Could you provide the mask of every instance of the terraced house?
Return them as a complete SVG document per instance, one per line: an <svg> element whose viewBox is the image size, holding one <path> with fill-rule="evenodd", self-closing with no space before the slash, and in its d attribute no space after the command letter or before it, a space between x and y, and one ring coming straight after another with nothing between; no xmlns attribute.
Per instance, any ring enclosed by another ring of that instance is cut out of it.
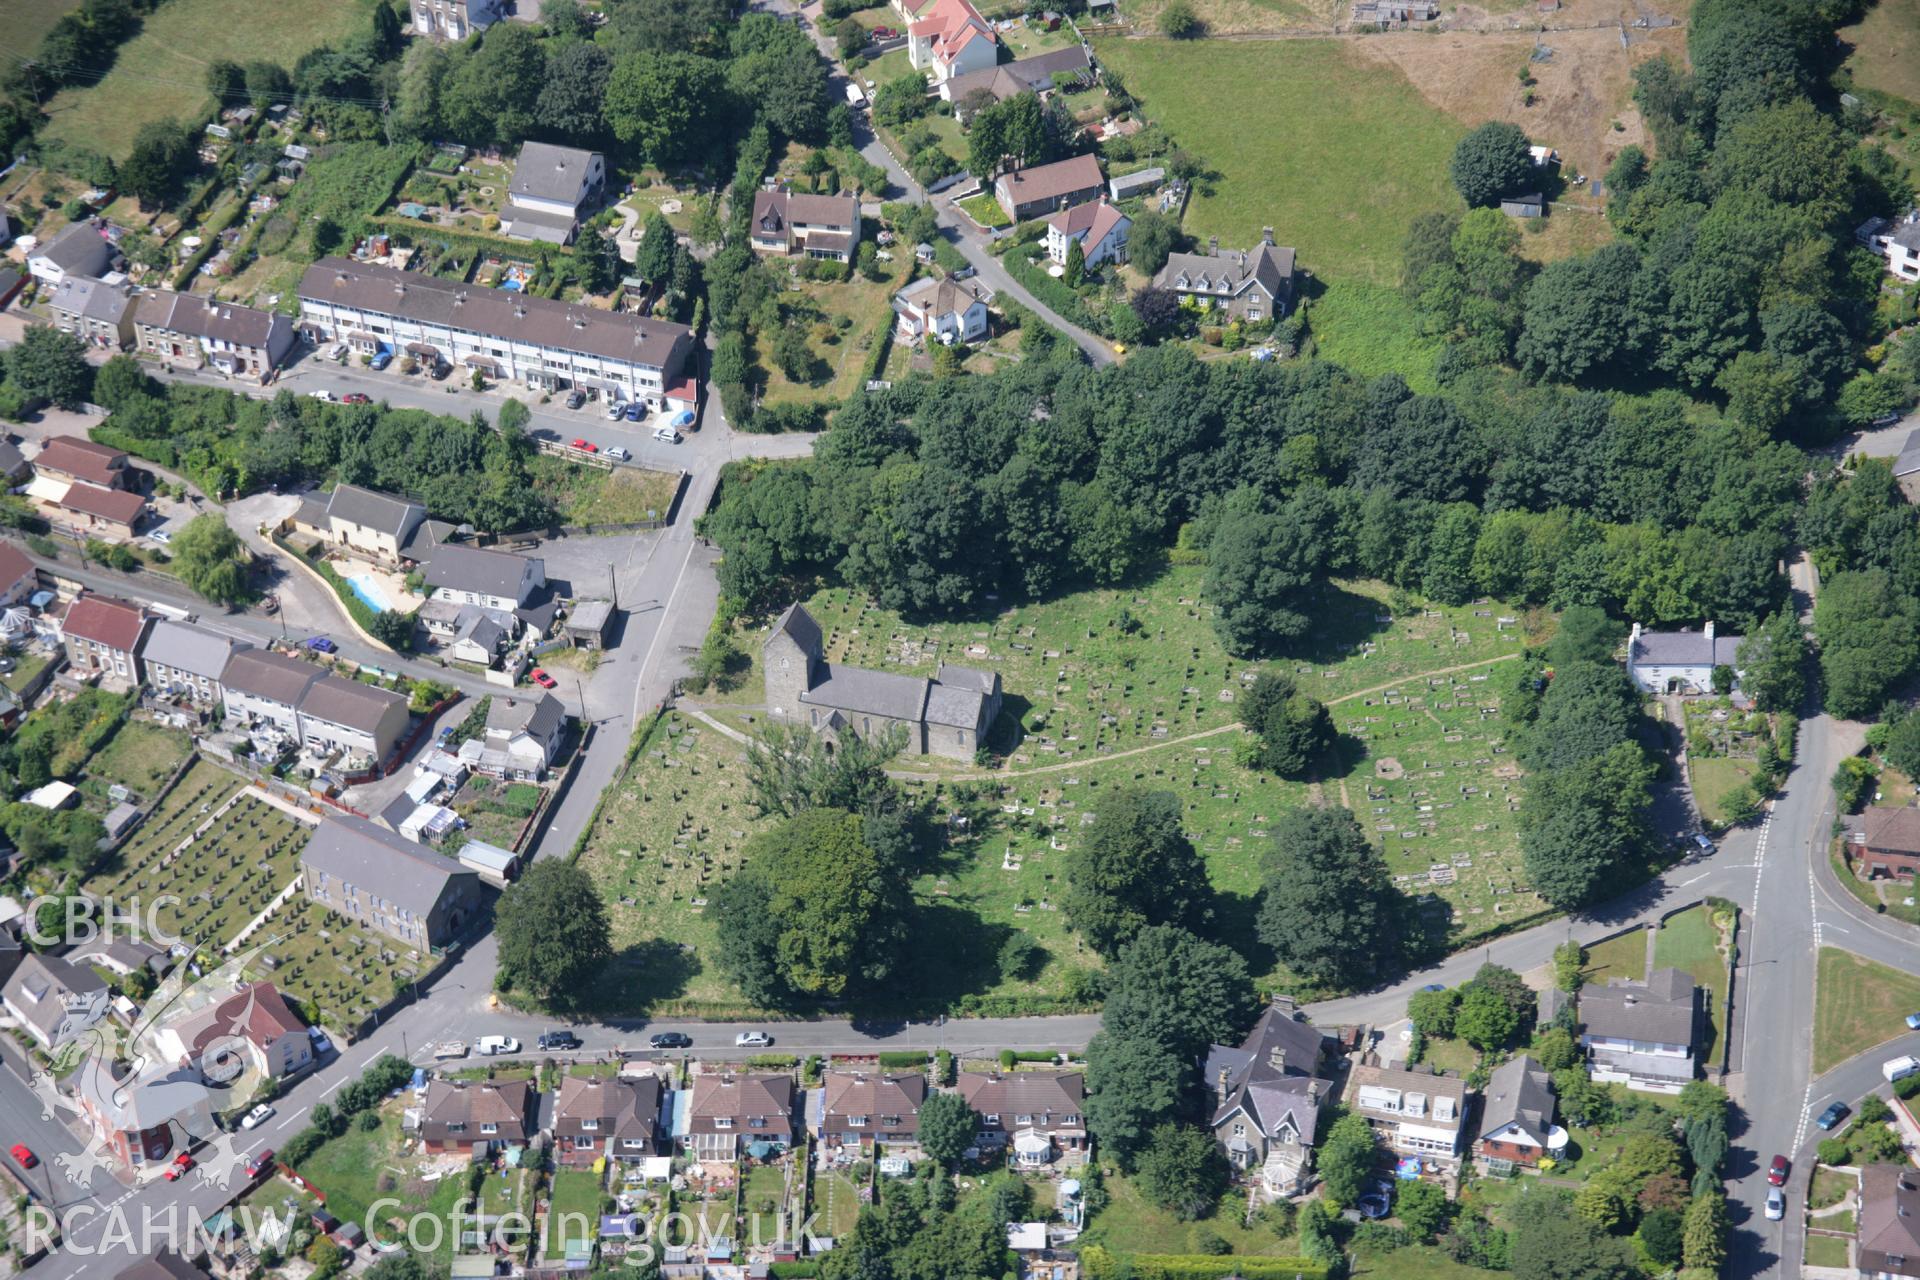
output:
<svg viewBox="0 0 1920 1280"><path fill-rule="evenodd" d="M305 273L299 289L302 328L319 341L344 341L357 351L371 353L384 346L545 391L578 387L597 391L609 399L639 401L654 410L667 409L670 389L685 394L677 385L694 342L687 326L630 313L619 313L330 256Z"/></svg>
<svg viewBox="0 0 1920 1280"><path fill-rule="evenodd" d="M140 295L132 312L133 336L139 350L174 366L198 369L210 364L222 374L264 383L287 355L295 336L295 327L288 316L191 294L157 291Z"/></svg>
<svg viewBox="0 0 1920 1280"><path fill-rule="evenodd" d="M141 669L138 656L151 619L142 606L127 600L85 592L70 605L60 627L71 669L82 679L97 677L108 683L130 687L141 683Z"/></svg>
<svg viewBox="0 0 1920 1280"><path fill-rule="evenodd" d="M224 696L223 679L227 664L235 653L251 646L186 623L165 619L154 621L140 651L146 686L166 696L183 697L203 707L222 703Z"/></svg>

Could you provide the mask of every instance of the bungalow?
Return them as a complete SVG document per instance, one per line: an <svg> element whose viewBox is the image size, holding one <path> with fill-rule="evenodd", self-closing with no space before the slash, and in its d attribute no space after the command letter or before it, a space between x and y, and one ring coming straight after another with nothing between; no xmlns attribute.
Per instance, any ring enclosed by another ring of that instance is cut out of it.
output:
<svg viewBox="0 0 1920 1280"><path fill-rule="evenodd" d="M821 1090L815 1096L814 1112L809 1118L809 1129L828 1146L852 1145L866 1147L875 1142L911 1144L917 1141L918 1114L927 1097L927 1081L924 1074L871 1073L862 1071L830 1071L825 1074Z"/></svg>
<svg viewBox="0 0 1920 1280"><path fill-rule="evenodd" d="M1295 250L1275 245L1271 227L1263 229L1262 241L1251 251L1221 250L1216 236L1210 240L1207 253L1173 253L1154 280L1154 286L1172 291L1184 301L1190 300L1204 310L1221 312L1226 320L1263 324L1284 317L1291 310L1295 289Z"/></svg>
<svg viewBox="0 0 1920 1280"><path fill-rule="evenodd" d="M1033 1167L1063 1157L1072 1163L1085 1158L1087 1151L1084 1077L1078 1072L1026 1072L962 1072L958 1079L958 1090L978 1116L977 1145L997 1150L1011 1144L1018 1164Z"/></svg>
<svg viewBox="0 0 1920 1280"><path fill-rule="evenodd" d="M39 589L37 574L34 564L17 544L0 538L0 609L21 603Z"/></svg>
<svg viewBox="0 0 1920 1280"><path fill-rule="evenodd" d="M756 193L749 228L751 245L756 252L846 262L853 258L860 238L861 222L858 197L851 193L839 196L798 193L781 190Z"/></svg>
<svg viewBox="0 0 1920 1280"><path fill-rule="evenodd" d="M1214 1097L1209 1125L1232 1167L1243 1172L1258 1171L1262 1189L1271 1197L1295 1196L1306 1188L1323 1107L1332 1099L1333 1086L1323 1073L1327 1039L1321 1031L1299 1018L1291 1002L1275 1001L1240 1046L1212 1045L1201 1068Z"/></svg>
<svg viewBox="0 0 1920 1280"><path fill-rule="evenodd" d="M129 688L142 682L142 672L138 656L151 618L140 604L84 591L70 606L60 626L71 668L81 679L96 675Z"/></svg>
<svg viewBox="0 0 1920 1280"><path fill-rule="evenodd" d="M48 500L52 518L77 534L91 538L123 542L133 539L146 512L147 502L140 494L116 489L109 489L82 482L73 482L65 486L64 491Z"/></svg>
<svg viewBox="0 0 1920 1280"><path fill-rule="evenodd" d="M1554 1125L1556 1102L1548 1072L1536 1061L1524 1053L1494 1070L1484 1090L1484 1100L1474 1152L1483 1161L1506 1161L1517 1166L1535 1167L1543 1157L1565 1146L1566 1133Z"/></svg>
<svg viewBox="0 0 1920 1280"><path fill-rule="evenodd" d="M1699 988L1688 973L1671 967L1654 971L1645 983L1613 979L1604 987L1587 986L1580 992L1578 1010L1582 1025L1581 1044L1587 1054L1589 1077L1596 1082L1619 1082L1637 1091L1676 1094L1695 1077L1694 1050L1700 1019Z"/></svg>
<svg viewBox="0 0 1920 1280"><path fill-rule="evenodd" d="M478 874L360 818L338 815L320 823L301 854L302 882L309 898L329 910L369 926L419 951L442 948L459 935L480 907L481 893Z"/></svg>
<svg viewBox="0 0 1920 1280"><path fill-rule="evenodd" d="M162 290L140 295L131 318L138 349L167 363L197 369L210 362L222 373L264 383L289 353L296 333L292 320L285 315L189 294Z"/></svg>
<svg viewBox="0 0 1920 1280"><path fill-rule="evenodd" d="M794 1136L794 1087L792 1078L784 1075L736 1075L729 1073L697 1076L691 1092L686 1132L680 1137L685 1151L699 1160L735 1160L741 1145L766 1144L777 1151L791 1147Z"/></svg>
<svg viewBox="0 0 1920 1280"><path fill-rule="evenodd" d="M351 484L338 484L328 495L308 495L293 518L297 527L329 544L366 557L391 562L400 561L415 533L428 519L424 504Z"/></svg>
<svg viewBox="0 0 1920 1280"><path fill-rule="evenodd" d="M1457 1166L1462 1150L1462 1134L1467 1103L1465 1082L1457 1076L1437 1074L1430 1070L1363 1064L1353 1067L1348 1082L1348 1103L1354 1113L1362 1116L1388 1149L1398 1157L1414 1157L1447 1171Z"/></svg>
<svg viewBox="0 0 1920 1280"><path fill-rule="evenodd" d="M1057 264L1066 264L1070 244L1080 243L1086 267L1094 267L1108 261L1121 262L1126 261L1126 240L1131 223L1129 218L1103 199L1062 210L1047 219L1046 247L1049 258Z"/></svg>
<svg viewBox="0 0 1920 1280"><path fill-rule="evenodd" d="M223 701L222 677L234 653L251 646L190 624L163 619L153 622L139 652L148 687L165 696L183 697L200 706L215 706Z"/></svg>
<svg viewBox="0 0 1920 1280"><path fill-rule="evenodd" d="M910 65L921 72L931 72L936 86L954 77L991 68L998 62L1001 45L993 27L968 0L933 0L907 28L907 49Z"/></svg>
<svg viewBox="0 0 1920 1280"><path fill-rule="evenodd" d="M69 274L56 285L46 299L46 304L56 327L78 337L91 346L114 351L124 350L132 342L134 301L130 290L124 285L111 284L85 276Z"/></svg>
<svg viewBox="0 0 1920 1280"><path fill-rule="evenodd" d="M988 101L1001 102L1028 92L1043 95L1051 92L1061 83L1086 83L1092 79L1092 68L1083 46L1077 44L1031 57L953 76L938 85L939 96L955 105L956 113L965 124L964 102L968 111L977 109Z"/></svg>
<svg viewBox="0 0 1920 1280"><path fill-rule="evenodd" d="M995 180L994 190L997 201L1010 220L1021 222L1076 205L1097 200L1105 187L1097 158L1089 153L1032 168L1008 170Z"/></svg>
<svg viewBox="0 0 1920 1280"><path fill-rule="evenodd" d="M610 1080L571 1076L563 1078L556 1093L553 1125L556 1159L563 1167L590 1168L598 1159L632 1162L662 1154L659 1133L663 1094L660 1078L649 1074Z"/></svg>
<svg viewBox="0 0 1920 1280"><path fill-rule="evenodd" d="M98 278L106 275L112 268L118 252L97 227L86 220L71 224L51 239L35 248L27 257L27 266L31 275L48 286L57 286L70 275Z"/></svg>
<svg viewBox="0 0 1920 1280"><path fill-rule="evenodd" d="M928 336L944 344L973 342L986 338L990 325L990 303L994 293L976 278L964 281L923 277L910 283L894 295L893 306L898 322L898 338L908 343Z"/></svg>
<svg viewBox="0 0 1920 1280"><path fill-rule="evenodd" d="M230 1085L245 1072L270 1080L283 1079L314 1064L312 1041L306 1026L291 1010L274 984L261 981L165 1024L157 1032L156 1047L176 1067L193 1067L209 1083Z"/></svg>
<svg viewBox="0 0 1920 1280"><path fill-rule="evenodd" d="M564 739L567 719L563 704L553 694L544 692L526 699L496 694L489 706L484 735L462 743L458 759L473 770L496 778L517 781L543 781Z"/></svg>
<svg viewBox="0 0 1920 1280"><path fill-rule="evenodd" d="M308 685L298 706L301 737L309 749L329 754L342 753L382 762L392 753L409 725L409 706L407 698L395 692L336 676L327 676Z"/></svg>
<svg viewBox="0 0 1920 1280"><path fill-rule="evenodd" d="M0 990L0 1005L42 1048L49 1051L69 1043L105 1016L111 992L104 980L87 967L76 965L55 956L32 953L25 955Z"/></svg>
<svg viewBox="0 0 1920 1280"><path fill-rule="evenodd" d="M1634 685L1645 692L1665 694L1712 691L1714 668L1724 666L1733 671L1735 689L1739 688L1738 656L1743 637L1717 635L1714 622L1709 620L1701 631L1657 632L1644 631L1638 622L1631 625L1625 668Z"/></svg>
<svg viewBox="0 0 1920 1280"><path fill-rule="evenodd" d="M1849 838L1856 871L1872 878L1893 878L1912 881L1920 867L1920 809L1912 805L1874 805L1865 809L1854 822Z"/></svg>
<svg viewBox="0 0 1920 1280"><path fill-rule="evenodd" d="M248 730L268 726L281 738L291 743L301 740L299 709L308 689L325 674L319 666L267 650L247 648L233 652L221 677L227 718Z"/></svg>
<svg viewBox="0 0 1920 1280"><path fill-rule="evenodd" d="M420 1133L423 1150L441 1154L464 1153L476 1159L511 1146L524 1146L535 1127L530 1120L534 1092L528 1080L465 1083L437 1079L430 1082L423 1106Z"/></svg>
<svg viewBox="0 0 1920 1280"><path fill-rule="evenodd" d="M124 451L77 436L58 436L47 439L32 462L36 478L73 482L81 482L104 488L130 490L140 488L141 472L129 466L129 457Z"/></svg>
<svg viewBox="0 0 1920 1280"><path fill-rule="evenodd" d="M507 203L501 214L502 231L511 238L565 245L572 241L578 230L582 210L604 187L607 173L603 154L540 142L526 142L518 156L509 186Z"/></svg>

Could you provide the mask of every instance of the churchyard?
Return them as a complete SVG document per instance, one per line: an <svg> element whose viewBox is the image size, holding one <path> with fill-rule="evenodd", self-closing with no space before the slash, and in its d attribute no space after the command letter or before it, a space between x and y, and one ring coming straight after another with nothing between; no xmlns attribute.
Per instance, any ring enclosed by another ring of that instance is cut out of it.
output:
<svg viewBox="0 0 1920 1280"><path fill-rule="evenodd" d="M1262 664L1229 659L1214 636L1199 569L1174 567L1145 588L1083 592L955 623L910 623L845 589L824 589L805 603L824 631L828 660L931 675L943 660L998 670L1006 691L996 759L987 767L901 756L892 769L911 795L928 800L945 842L913 887L922 917L915 930L942 959L922 989L972 1010L1065 1000L1100 959L1082 946L1059 912L1068 853L1114 787L1172 790L1185 807L1185 826L1220 892L1218 934L1249 957L1257 974L1284 979L1253 935L1270 825L1291 807L1318 802L1349 806L1382 849L1396 884L1460 945L1540 917L1547 908L1526 884L1513 822L1524 784L1506 746L1495 677L1501 663L1541 636L1546 620L1488 603L1428 609L1373 584L1343 584L1312 655L1276 665L1330 705L1341 743L1318 779L1284 780L1238 764L1235 702ZM735 637L756 662L729 690L667 715L646 738L624 783L610 791L581 859L612 907L617 959L602 998L623 1011L718 1013L740 1005L715 961L711 895L741 864L743 847L758 829L740 741L765 722L757 627ZM999 948L1017 932L1038 948L1021 972L1002 973Z"/></svg>
<svg viewBox="0 0 1920 1280"><path fill-rule="evenodd" d="M264 948L247 971L250 980L275 982L289 997L302 1002L310 1016L338 1034L349 1035L376 1010L393 1000L408 983L422 976L431 961L393 939L351 923L323 909L301 893L277 909L249 941Z"/></svg>

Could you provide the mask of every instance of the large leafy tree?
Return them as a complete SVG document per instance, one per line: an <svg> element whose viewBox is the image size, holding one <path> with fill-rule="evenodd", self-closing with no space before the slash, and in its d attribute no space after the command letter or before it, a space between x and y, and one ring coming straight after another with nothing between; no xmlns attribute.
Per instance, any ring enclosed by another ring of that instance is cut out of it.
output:
<svg viewBox="0 0 1920 1280"><path fill-rule="evenodd" d="M1328 1199L1342 1208L1353 1206L1364 1191L1376 1165L1377 1147L1372 1127L1363 1116L1350 1113L1339 1118L1330 1127L1316 1154L1316 1167L1323 1182Z"/></svg>
<svg viewBox="0 0 1920 1280"><path fill-rule="evenodd" d="M195 517L175 536L171 545L174 571L188 586L207 599L222 604L233 604L248 598L247 574L253 556L221 516L205 513Z"/></svg>
<svg viewBox="0 0 1920 1280"><path fill-rule="evenodd" d="M1535 890L1556 908L1571 908L1589 903L1619 883L1621 875L1646 848L1645 812L1650 802L1654 767L1637 744L1623 741L1601 755L1570 766L1536 775L1530 783L1519 814L1519 831L1525 868Z"/></svg>
<svg viewBox="0 0 1920 1280"><path fill-rule="evenodd" d="M1505 196L1518 193L1532 177L1528 138L1517 125L1502 121L1490 121L1469 132L1456 146L1448 169L1454 184L1469 206L1491 206Z"/></svg>
<svg viewBox="0 0 1920 1280"><path fill-rule="evenodd" d="M607 129L601 99L613 64L608 51L596 44L579 41L557 50L548 55L545 81L538 96L536 114L540 132L557 142L577 142L601 137ZM564 0L562 7L574 13L585 13L573 0Z"/></svg>
<svg viewBox="0 0 1920 1280"><path fill-rule="evenodd" d="M1137 1163L1136 1181L1148 1201L1186 1221L1211 1216L1227 1187L1227 1166L1211 1133L1198 1127L1165 1124L1154 1130Z"/></svg>
<svg viewBox="0 0 1920 1280"><path fill-rule="evenodd" d="M850 738L834 750L803 725L772 722L748 745L746 770L753 803L764 813L790 818L810 809L825 808L859 812L892 807L897 798L893 783L885 776L884 765L906 745L903 731Z"/></svg>
<svg viewBox="0 0 1920 1280"><path fill-rule="evenodd" d="M1203 861L1181 827L1180 799L1170 792L1124 787L1101 800L1095 820L1071 850L1065 867L1069 885L1063 904L1069 922L1100 955L1110 957L1148 925L1171 924L1197 928L1210 916L1211 891Z"/></svg>
<svg viewBox="0 0 1920 1280"><path fill-rule="evenodd" d="M1863 718L1877 711L1895 686L1913 671L1920 658L1920 607L1881 570L1836 573L1824 583L1815 607L1814 621L1828 711L1841 718Z"/></svg>
<svg viewBox="0 0 1920 1280"><path fill-rule="evenodd" d="M542 1000L561 1007L578 1007L611 955L611 937L605 903L586 871L571 863L545 859L537 862L503 893L496 908L494 926L501 974L515 985L527 988Z"/></svg>
<svg viewBox="0 0 1920 1280"><path fill-rule="evenodd" d="M131 152L117 170L118 184L139 199L143 208L153 208L163 204L176 188L195 158L194 139L178 120L153 120L141 126L135 136Z"/></svg>
<svg viewBox="0 0 1920 1280"><path fill-rule="evenodd" d="M1243 511L1224 516L1214 531L1208 549L1207 595L1216 605L1215 626L1228 650L1237 654L1277 651L1307 634L1312 625L1311 608L1328 556L1331 512L1324 493L1308 489L1275 512Z"/></svg>
<svg viewBox="0 0 1920 1280"><path fill-rule="evenodd" d="M17 346L5 354L6 377L31 402L52 402L64 409L77 409L86 399L92 379L92 371L86 360L84 343L78 337L47 325L30 325Z"/></svg>
<svg viewBox="0 0 1920 1280"><path fill-rule="evenodd" d="M1122 1039L1144 1038L1161 1044L1183 1061L1197 1061L1209 1044L1236 1042L1255 1016L1256 1002L1245 962L1229 948L1203 940L1175 926L1145 928L1115 959L1108 969L1108 990L1103 1012L1103 1030Z"/></svg>
<svg viewBox="0 0 1920 1280"><path fill-rule="evenodd" d="M1283 815L1274 827L1257 922L1258 935L1288 967L1312 982L1359 987L1393 970L1401 958L1400 924L1406 909L1382 858L1350 811L1344 808L1300 808Z"/></svg>
<svg viewBox="0 0 1920 1280"><path fill-rule="evenodd" d="M1595 757L1630 738L1638 707L1633 688L1620 667L1609 663L1581 662L1557 670L1540 703L1533 723L1519 741L1521 760L1531 769L1546 770L1563 767Z"/></svg>
<svg viewBox="0 0 1920 1280"><path fill-rule="evenodd" d="M1103 1032L1096 1035L1088 1047L1086 1122L1102 1153L1130 1168L1156 1127L1188 1112L1194 1096L1194 1066L1154 1039Z"/></svg>
<svg viewBox="0 0 1920 1280"><path fill-rule="evenodd" d="M539 123L538 109L549 66L537 29L527 24L507 22L495 24L485 32L481 45L458 62L440 88L440 113L447 128L462 140L476 144L488 142L516 143L532 135Z"/></svg>
<svg viewBox="0 0 1920 1280"><path fill-rule="evenodd" d="M1744 638L1736 656L1736 664L1744 673L1743 688L1761 710L1797 712L1804 697L1807 648L1805 630L1793 610L1783 610L1770 616Z"/></svg>
<svg viewBox="0 0 1920 1280"><path fill-rule="evenodd" d="M616 63L605 92L603 110L614 135L651 164L670 165L686 160L702 137L701 119L726 103L723 69L713 60L684 53L644 52L623 57Z"/></svg>
<svg viewBox="0 0 1920 1280"><path fill-rule="evenodd" d="M1326 705L1299 690L1289 675L1263 669L1242 696L1239 707L1242 724L1257 736L1253 763L1284 777L1299 777L1333 745L1336 734Z"/></svg>
<svg viewBox="0 0 1920 1280"><path fill-rule="evenodd" d="M1632 1247L1626 1240L1611 1236L1591 1221L1573 1212L1569 1198L1564 1192L1534 1188L1519 1198L1511 1212L1511 1270L1516 1280L1631 1280L1639 1274Z"/></svg>
<svg viewBox="0 0 1920 1280"><path fill-rule="evenodd" d="M973 1143L979 1124L979 1118L961 1094L943 1092L930 1095L920 1109L918 1120L918 1139L920 1145L930 1158L944 1165L953 1166Z"/></svg>

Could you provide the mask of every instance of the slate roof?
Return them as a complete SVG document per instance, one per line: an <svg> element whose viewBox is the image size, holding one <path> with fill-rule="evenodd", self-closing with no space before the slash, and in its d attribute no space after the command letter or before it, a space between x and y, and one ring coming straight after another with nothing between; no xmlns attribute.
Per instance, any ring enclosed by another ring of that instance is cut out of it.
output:
<svg viewBox="0 0 1920 1280"><path fill-rule="evenodd" d="M518 602L528 559L515 554L455 544L448 544L433 548L423 571L427 586L508 598Z"/></svg>
<svg viewBox="0 0 1920 1280"><path fill-rule="evenodd" d="M394 706L406 707L408 699L395 692L336 676L327 676L309 686L299 705L300 713L365 732L374 732L385 714Z"/></svg>
<svg viewBox="0 0 1920 1280"><path fill-rule="evenodd" d="M986 697L976 689L951 687L936 683L929 687L923 716L928 724L959 728L974 729L979 727Z"/></svg>
<svg viewBox="0 0 1920 1280"><path fill-rule="evenodd" d="M529 1081L459 1083L436 1079L430 1082L423 1109L422 1138L434 1143L465 1143L496 1141L525 1143L529 1132L528 1106L532 1091ZM488 1123L498 1126L495 1133L482 1133L481 1126ZM451 1126L457 1123L466 1125L463 1132L452 1131Z"/></svg>
<svg viewBox="0 0 1920 1280"><path fill-rule="evenodd" d="M124 478L123 471L128 459L124 451L75 436L58 436L48 439L33 461L36 468L56 471L93 484L109 487Z"/></svg>
<svg viewBox="0 0 1920 1280"><path fill-rule="evenodd" d="M301 863L369 890L422 917L429 915L450 881L457 877L476 878L476 873L361 818L341 814L321 821L302 853Z"/></svg>
<svg viewBox="0 0 1920 1280"><path fill-rule="evenodd" d="M1251 251L1229 250L1170 254L1165 265L1155 278L1155 286L1221 297L1237 297L1257 285L1272 299L1283 296L1294 273L1295 249L1264 242ZM1178 282L1184 278L1188 283L1183 286Z"/></svg>
<svg viewBox="0 0 1920 1280"><path fill-rule="evenodd" d="M410 525L425 517L427 509L420 503L351 484L339 484L332 492L327 503L328 514L355 525L391 535L398 538L404 535Z"/></svg>
<svg viewBox="0 0 1920 1280"><path fill-rule="evenodd" d="M56 956L28 953L4 984L4 998L50 1039L66 1016L63 1000L67 994L89 994L106 990L107 984L89 968L72 964Z"/></svg>
<svg viewBox="0 0 1920 1280"><path fill-rule="evenodd" d="M1912 854L1920 857L1920 808L1911 805L1895 806L1874 805L1863 811L1856 827L1856 842L1871 851Z"/></svg>
<svg viewBox="0 0 1920 1280"><path fill-rule="evenodd" d="M48 300L50 308L108 324L118 326L133 304L132 296L127 289L85 276L70 273L65 275Z"/></svg>
<svg viewBox="0 0 1920 1280"><path fill-rule="evenodd" d="M1544 1147L1553 1122L1556 1105L1549 1074L1537 1061L1524 1054L1506 1062L1492 1073L1483 1092L1483 1111L1478 1131L1481 1141L1494 1138L1511 1125L1517 1125L1537 1144Z"/></svg>
<svg viewBox="0 0 1920 1280"><path fill-rule="evenodd" d="M561 1082L555 1096L554 1133L560 1136L578 1136L586 1134L613 1140L616 1155L621 1144L630 1139L644 1140L646 1154L655 1152L663 1090L657 1076L647 1075L641 1077L603 1080L568 1075ZM587 1119L598 1120L597 1129L585 1130L580 1123Z"/></svg>
<svg viewBox="0 0 1920 1280"><path fill-rule="evenodd" d="M791 1140L794 1085L790 1076L744 1075L703 1075L694 1079L689 1112L689 1133L733 1133L749 1140L768 1139ZM715 1121L722 1117L731 1119L732 1124L724 1129Z"/></svg>
<svg viewBox="0 0 1920 1280"><path fill-rule="evenodd" d="M1016 205L1055 199L1081 191L1100 189L1104 184L1097 158L1090 153L1032 168L1012 170L1000 176Z"/></svg>
<svg viewBox="0 0 1920 1280"><path fill-rule="evenodd" d="M1861 1275L1886 1274L1920 1276L1920 1172L1905 1165L1869 1164L1863 1169L1856 1265Z"/></svg>
<svg viewBox="0 0 1920 1280"><path fill-rule="evenodd" d="M816 656L823 652L823 636L817 623L800 603L794 603L780 616L771 627L770 636L786 633L804 651Z"/></svg>
<svg viewBox="0 0 1920 1280"><path fill-rule="evenodd" d="M246 347L266 349L276 328L291 327L286 316L229 302L216 302L198 295L157 290L140 296L134 318L137 324Z"/></svg>
<svg viewBox="0 0 1920 1280"><path fill-rule="evenodd" d="M522 732L543 744L558 736L564 726L566 713L563 704L552 693L542 692L537 697L525 698L506 697L496 694L489 707L486 724L489 733L513 734Z"/></svg>
<svg viewBox="0 0 1920 1280"><path fill-rule="evenodd" d="M195 626L166 619L154 621L141 650L141 658L150 663L157 663L215 681L220 681L234 651L250 646Z"/></svg>
<svg viewBox="0 0 1920 1280"><path fill-rule="evenodd" d="M157 1255L135 1262L116 1273L115 1280L206 1280L206 1274L171 1250L164 1250Z"/></svg>
<svg viewBox="0 0 1920 1280"><path fill-rule="evenodd" d="M292 707L298 707L308 688L324 675L319 666L265 650L249 648L235 652L229 660L222 679L228 689Z"/></svg>
<svg viewBox="0 0 1920 1280"><path fill-rule="evenodd" d="M898 673L821 663L817 680L799 696L803 703L835 708L856 714L879 715L911 723L918 722L926 705L929 682L923 677L914 677Z"/></svg>
<svg viewBox="0 0 1920 1280"><path fill-rule="evenodd" d="M97 276L109 267L114 257L114 248L92 224L83 221L71 224L47 243L37 248L32 256L46 259L66 273Z"/></svg>
<svg viewBox="0 0 1920 1280"><path fill-rule="evenodd" d="M1672 967L1655 970L1646 983L1611 979L1605 987L1585 986L1579 996L1579 1015L1587 1035L1660 1044L1691 1045L1697 1023L1697 987L1691 975Z"/></svg>
<svg viewBox="0 0 1920 1280"><path fill-rule="evenodd" d="M822 1129L829 1132L858 1132L882 1129L892 1135L917 1133L917 1113L927 1097L927 1080L923 1073L906 1075L852 1071L826 1072L823 1082ZM848 1117L864 1117L867 1122L859 1127L848 1123Z"/></svg>
<svg viewBox="0 0 1920 1280"><path fill-rule="evenodd" d="M1897 478L1920 471L1920 427L1909 433L1898 456L1893 463L1893 475Z"/></svg>
<svg viewBox="0 0 1920 1280"><path fill-rule="evenodd" d="M949 98L956 103L973 91L985 88L1001 101L1024 92L1053 89L1053 75L1062 72L1079 74L1084 78L1090 67L1083 47L1075 45L954 77L947 84Z"/></svg>
<svg viewBox="0 0 1920 1280"><path fill-rule="evenodd" d="M672 372L692 342L688 327L630 313L615 313L544 298L331 257L314 264L304 275L299 291L301 298L487 335L510 336L516 341L635 363Z"/></svg>
<svg viewBox="0 0 1920 1280"><path fill-rule="evenodd" d="M4 440L0 440L0 476L11 477L18 474L28 465L24 456L16 445ZM0 295L4 294L5 282L0 280Z"/></svg>
<svg viewBox="0 0 1920 1280"><path fill-rule="evenodd" d="M1223 1081L1228 1091L1251 1080L1314 1075L1325 1050L1326 1036L1317 1028L1296 1018L1292 1006L1280 1001L1268 1006L1240 1046L1211 1045L1202 1066L1204 1086L1219 1089Z"/></svg>
<svg viewBox="0 0 1920 1280"><path fill-rule="evenodd" d="M1671 666L1697 666L1734 665L1743 637L1717 634L1710 639L1704 631L1662 632L1642 631L1631 643L1630 661L1636 665Z"/></svg>
<svg viewBox="0 0 1920 1280"><path fill-rule="evenodd" d="M1907 250L1920 252L1920 222L1907 222L1889 237L1892 242Z"/></svg>
<svg viewBox="0 0 1920 1280"><path fill-rule="evenodd" d="M507 233L514 237L556 244L565 244L579 226L575 215L516 203L508 206L503 215Z"/></svg>
<svg viewBox="0 0 1920 1280"><path fill-rule="evenodd" d="M573 203L581 194L583 182L596 152L530 141L524 143L515 164L509 190L511 196ZM512 215L517 219L526 211L516 209Z"/></svg>
<svg viewBox="0 0 1920 1280"><path fill-rule="evenodd" d="M85 592L70 605L62 624L62 634L90 640L111 649L132 653L137 650L148 620L143 608L136 603L113 597Z"/></svg>
<svg viewBox="0 0 1920 1280"><path fill-rule="evenodd" d="M91 516L131 526L137 522L147 504L141 495L124 490L104 487L81 481L73 481L55 505Z"/></svg>

